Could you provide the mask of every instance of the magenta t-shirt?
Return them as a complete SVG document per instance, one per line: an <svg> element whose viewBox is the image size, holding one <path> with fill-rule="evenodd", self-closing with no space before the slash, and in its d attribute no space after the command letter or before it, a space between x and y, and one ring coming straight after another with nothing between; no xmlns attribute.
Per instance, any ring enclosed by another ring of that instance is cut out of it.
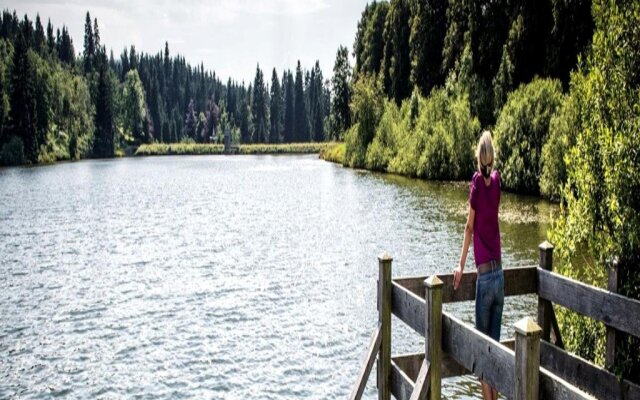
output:
<svg viewBox="0 0 640 400"><path fill-rule="evenodd" d="M498 217L498 212L500 201L500 197L501 183L498 171L492 171L490 178L490 182L489 186L486 185L482 176L479 172L475 173L472 179L469 201L471 208L475 210L475 217L473 229L473 239L474 255L476 266L494 260L501 261L501 247Z"/></svg>

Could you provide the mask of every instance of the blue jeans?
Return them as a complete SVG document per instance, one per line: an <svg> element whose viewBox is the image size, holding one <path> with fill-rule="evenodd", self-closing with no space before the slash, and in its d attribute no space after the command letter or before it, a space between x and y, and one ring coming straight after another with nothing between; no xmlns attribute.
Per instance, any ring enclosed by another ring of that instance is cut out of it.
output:
<svg viewBox="0 0 640 400"><path fill-rule="evenodd" d="M501 269L485 273L477 277L476 288L475 319L477 329L497 341L500 341L500 335L502 315L504 302L504 277L503 270Z"/></svg>

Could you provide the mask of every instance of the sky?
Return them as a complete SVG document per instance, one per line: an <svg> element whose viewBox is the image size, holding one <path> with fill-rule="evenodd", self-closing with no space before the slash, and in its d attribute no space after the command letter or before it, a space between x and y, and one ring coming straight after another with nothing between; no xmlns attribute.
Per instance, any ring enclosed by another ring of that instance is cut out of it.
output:
<svg viewBox="0 0 640 400"><path fill-rule="evenodd" d="M89 11L92 19L97 18L101 41L118 58L125 46L135 45L137 51L154 54L163 49L167 40L171 55L182 54L192 66L203 63L206 70L214 70L224 82L228 78L248 83L254 80L257 62L265 74L265 80L269 81L274 66L280 76L284 68L294 70L299 59L304 69L310 69L318 59L325 78L331 77L338 45L346 45L351 53L358 21L368 0L137 0L89 1L71 0L66 1L46 0L1 0L0 8L15 10L21 19L26 13L33 22L38 12L45 27L48 18L56 28L66 25L72 37L76 52L81 52L83 47L85 14Z"/></svg>

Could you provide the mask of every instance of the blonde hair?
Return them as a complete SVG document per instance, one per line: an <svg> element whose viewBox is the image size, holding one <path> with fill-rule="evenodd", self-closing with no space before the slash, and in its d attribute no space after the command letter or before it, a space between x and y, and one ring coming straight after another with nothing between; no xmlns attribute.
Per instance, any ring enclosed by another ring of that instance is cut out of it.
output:
<svg viewBox="0 0 640 400"><path fill-rule="evenodd" d="M491 132L488 130L484 130L480 138L477 146L476 153L477 165L478 171L482 172L482 166L493 166L494 158L494 148L493 148Z"/></svg>

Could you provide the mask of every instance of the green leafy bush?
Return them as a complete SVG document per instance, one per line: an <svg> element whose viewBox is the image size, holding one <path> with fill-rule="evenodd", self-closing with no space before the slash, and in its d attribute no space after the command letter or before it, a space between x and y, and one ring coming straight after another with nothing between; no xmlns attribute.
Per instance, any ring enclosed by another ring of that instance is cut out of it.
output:
<svg viewBox="0 0 640 400"><path fill-rule="evenodd" d="M560 81L548 79L536 79L530 83L522 86L509 94L507 101L500 113L494 132L494 139L497 152L497 161L504 186L509 189L524 193L539 194L539 182L541 169L540 165L542 148L549 135L549 122L563 99Z"/></svg>
<svg viewBox="0 0 640 400"><path fill-rule="evenodd" d="M561 212L553 224L550 236L557 246L560 272L603 287L607 283L605 266L608 257L618 256L622 286L621 294L636 299L640 299L640 205L639 201L640 181L640 80L640 2L596 0L592 6L596 28L590 53L584 68L572 75L569 95L575 124L575 143L565 155L567 181L562 190ZM560 309L559 320L569 350L602 363L605 336L601 327ZM640 376L640 339L625 337L620 354L622 361L612 369L621 376L637 381ZM594 272L584 276L584 259ZM588 345L596 349L593 355Z"/></svg>
<svg viewBox="0 0 640 400"><path fill-rule="evenodd" d="M349 129L345 135L345 164L351 167L364 167L366 158L367 149L374 137L382 112L384 103L381 90L379 85L373 77L363 76L354 84L351 109L355 124Z"/></svg>

